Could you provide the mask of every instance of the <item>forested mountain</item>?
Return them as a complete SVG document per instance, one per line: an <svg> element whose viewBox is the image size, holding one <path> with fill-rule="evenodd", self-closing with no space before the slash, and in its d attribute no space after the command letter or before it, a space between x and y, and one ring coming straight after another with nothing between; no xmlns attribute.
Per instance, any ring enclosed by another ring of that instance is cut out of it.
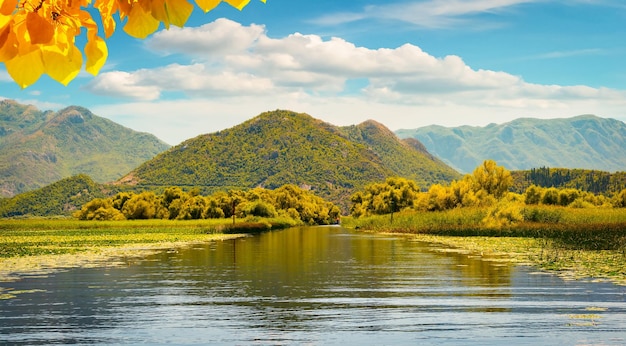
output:
<svg viewBox="0 0 626 346"><path fill-rule="evenodd" d="M9 197L19 193L35 189L67 177L82 173L88 175L98 182L113 181L157 154L170 147L152 135L135 131L93 114L87 109L74 106L56 112L39 110L32 105L23 105L11 100L2 100L0 104L0 197Z"/></svg>
<svg viewBox="0 0 626 346"><path fill-rule="evenodd" d="M399 130L395 133L402 138L415 138L422 142L430 152L440 158L445 162L463 172L470 172L484 160L491 159L510 170L525 170L541 167L553 167L591 169L613 172L626 170L626 124L618 120L601 118L591 115L583 115L572 118L544 120L540 119L522 118L498 125L492 124L485 127L464 126L451 128L434 125L411 130Z"/></svg>
<svg viewBox="0 0 626 346"><path fill-rule="evenodd" d="M317 194L345 207L352 192L368 183L382 180L390 176L400 176L415 180L425 189L433 183L446 182L460 177L459 173L424 151L414 142L403 142L384 126L373 121L368 121L356 126L339 127L320 121L306 114L278 110L264 113L235 127L214 133L202 135L184 142L146 162L117 182L121 184L138 185L149 190L167 186L187 186L200 187L205 193L232 188L242 188L263 187L272 189L290 183L312 190Z"/></svg>

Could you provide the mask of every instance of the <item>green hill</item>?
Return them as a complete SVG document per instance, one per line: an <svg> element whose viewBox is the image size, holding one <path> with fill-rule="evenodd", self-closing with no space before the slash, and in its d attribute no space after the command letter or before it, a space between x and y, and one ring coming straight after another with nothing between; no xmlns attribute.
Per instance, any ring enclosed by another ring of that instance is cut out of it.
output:
<svg viewBox="0 0 626 346"><path fill-rule="evenodd" d="M471 172L484 160L491 159L510 170L524 170L540 167L553 167L591 169L614 172L626 169L626 124L618 120L601 118L591 115L582 115L573 118L544 120L527 118L521 118L500 125L492 124L485 127L477 127L465 126L450 128L439 126L429 126L411 130L399 130L395 133L402 138L414 138L423 143L430 152L440 158L445 162L463 172Z"/></svg>
<svg viewBox="0 0 626 346"><path fill-rule="evenodd" d="M10 198L0 198L0 217L33 216L49 216L64 215L69 216L74 211L81 208L82 205L95 198L102 198L111 194L104 185L96 183L86 175L79 175L66 178L41 188L23 193Z"/></svg>
<svg viewBox="0 0 626 346"><path fill-rule="evenodd" d="M42 112L33 106L20 104L11 100L2 100L0 104L0 197L10 197L20 193L39 188L64 178L80 174L87 174L99 183L116 180L143 162L166 150L170 146L150 134L137 132L95 115L86 109L74 106L56 112L48 111Z"/></svg>
<svg viewBox="0 0 626 346"><path fill-rule="evenodd" d="M119 184L136 185L140 188L153 189L166 186L199 187L206 193L221 189L263 187L272 189L290 183L312 190L322 197L345 206L354 190L374 181L381 181L390 176L400 176L415 180L424 188L433 183L446 182L461 176L455 171L419 148L414 142L403 142L384 126L373 121L347 127L338 127L313 118L306 114L278 110L264 113L233 128L190 139L147 161L118 181Z"/></svg>

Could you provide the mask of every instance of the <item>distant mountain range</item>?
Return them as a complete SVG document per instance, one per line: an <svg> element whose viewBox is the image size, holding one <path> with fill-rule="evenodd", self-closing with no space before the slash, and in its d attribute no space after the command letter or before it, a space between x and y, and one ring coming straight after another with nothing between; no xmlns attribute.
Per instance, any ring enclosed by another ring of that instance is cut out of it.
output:
<svg viewBox="0 0 626 346"><path fill-rule="evenodd" d="M45 186L60 179L83 173L88 175L99 183L116 180L143 162L168 149L169 145L150 134L137 132L95 115L85 108L73 106L56 112L39 110L32 105L23 105L11 100L2 100L0 104L0 197L8 197Z"/></svg>
<svg viewBox="0 0 626 346"><path fill-rule="evenodd" d="M346 208L352 193L370 183L383 181L386 177L399 176L414 180L424 189L435 183L445 183L461 178L461 174L432 154L437 155L464 172L470 172L485 159L492 159L512 170L545 166L554 167L588 167L613 171L626 169L626 126L620 121L589 116L550 120L520 119L501 125L449 128L434 126L413 130L399 130L398 136L381 124L371 120L353 126L337 127L305 114L281 110L263 113L235 127L190 139L172 148L151 135L136 132L94 115L86 109L72 106L55 113L5 100L0 102L0 185L4 196L29 190L12 198L0 198L0 216L69 214L93 197L103 197L124 190L161 190L166 187L200 188L203 193L257 187L274 188L287 184L298 185ZM599 172L540 170L548 184L567 183L563 177L585 176L573 182L578 189L587 175L610 177L590 187L604 191L606 185L615 186L610 175ZM529 184L531 171L517 173L519 189Z"/></svg>
<svg viewBox="0 0 626 346"><path fill-rule="evenodd" d="M208 193L218 189L263 187L273 189L288 183L312 190L322 197L346 207L351 193L369 183L381 181L390 176L400 176L412 179L425 188L434 183L448 182L460 177L459 173L428 153L416 140L401 140L384 126L371 120L355 126L338 127L314 118L306 114L279 110L265 113L232 128L187 140L144 163L120 180L118 184L139 186L149 189L175 185L180 186L200 187Z"/></svg>
<svg viewBox="0 0 626 346"><path fill-rule="evenodd" d="M472 172L475 167L486 159L493 159L510 170L524 170L532 168L547 167L594 169L613 172L626 170L626 124L618 120L601 118L593 115L582 115L573 118L544 120L540 119L522 118L503 124L491 124L485 127L460 126L456 127L429 126L410 130L399 130L395 133L402 138L415 138L422 142L430 152L461 172Z"/></svg>

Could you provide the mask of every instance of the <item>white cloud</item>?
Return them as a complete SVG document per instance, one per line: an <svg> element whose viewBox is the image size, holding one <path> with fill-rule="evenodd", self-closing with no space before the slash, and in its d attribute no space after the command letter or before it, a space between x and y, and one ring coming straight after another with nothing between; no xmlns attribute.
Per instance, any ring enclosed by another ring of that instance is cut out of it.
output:
<svg viewBox="0 0 626 346"><path fill-rule="evenodd" d="M588 49L584 49L561 51L554 51L525 57L521 57L517 60L533 60L556 59L583 56L608 54L607 50L596 48L590 48Z"/></svg>
<svg viewBox="0 0 626 346"><path fill-rule="evenodd" d="M476 123L474 116L487 123L522 116L559 117L590 113L611 117L619 117L626 106L626 91L582 86L543 85L527 83L521 77L504 72L470 68L459 56L436 57L409 43L396 48L368 49L339 38L324 39L316 35L293 34L282 38L270 38L260 26L243 26L224 18L204 26L157 33L156 41L148 40L150 48L167 47L166 53L189 55L189 62L133 71L113 71L102 73L86 86L93 93L124 97L141 101L99 108L102 114L133 128L140 129L135 123L150 123L141 130L152 132L173 144L190 136L217 130L236 124L263 111L280 108L309 113L334 123L373 118L393 128L422 126L435 116L438 123L452 125ZM202 47L212 47L219 42L228 42L221 54L213 54L214 50L193 49L194 37L199 40ZM504 1L478 1L481 9L520 2ZM360 80L360 90L346 90L348 80ZM202 36L208 32L220 33L217 38L209 39ZM187 95L178 101L164 101L173 96L178 97L182 93ZM471 7L458 12L472 11Z"/></svg>
<svg viewBox="0 0 626 346"><path fill-rule="evenodd" d="M265 30L264 26L258 25L252 25L245 27L238 23L227 19L220 18L211 23L206 24L196 28L187 27L183 28L172 27L168 30L163 30L157 33L147 40L146 44L149 49L167 54L179 53L191 55L201 55L205 57L212 55L218 56L222 56L234 53L239 53L246 50L263 34Z"/></svg>
<svg viewBox="0 0 626 346"><path fill-rule="evenodd" d="M422 27L440 29L466 24L471 20L467 17L483 13L489 13L505 10L521 4L537 2L542 0L474 0L470 1L464 0L430 0L426 1L397 2L380 5L371 5L364 8L361 12L351 13L336 13L317 18L313 22L322 25L335 25L368 19L373 19L393 21L400 21Z"/></svg>
<svg viewBox="0 0 626 346"><path fill-rule="evenodd" d="M121 71L116 71L106 72L99 75L93 80L85 86L85 89L100 95L121 97L142 100L156 100L160 95L160 90L159 86L146 84L141 80L141 76L147 72L147 70L139 70L134 73L130 73Z"/></svg>

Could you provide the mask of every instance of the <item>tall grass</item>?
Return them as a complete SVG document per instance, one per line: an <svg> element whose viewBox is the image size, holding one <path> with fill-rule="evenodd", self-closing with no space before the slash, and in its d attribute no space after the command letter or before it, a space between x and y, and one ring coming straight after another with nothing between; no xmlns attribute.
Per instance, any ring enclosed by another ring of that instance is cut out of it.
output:
<svg viewBox="0 0 626 346"><path fill-rule="evenodd" d="M436 212L406 212L397 214L391 219L390 215L380 215L358 218L347 217L342 219L342 226L353 228L358 228L381 232L409 233L454 236L522 237L553 239L557 244L571 249L592 250L618 250L626 252L626 209L599 208L587 209L580 209L561 207L532 206L521 209L524 220L497 227L487 226L484 221L485 217L490 211L486 208L459 208L451 210Z"/></svg>
<svg viewBox="0 0 626 346"><path fill-rule="evenodd" d="M505 253L518 261L534 263L545 269L554 270L569 277L595 277L606 278L616 283L626 285L626 208L610 209L598 208L582 209L548 206L526 206L519 211L524 220L503 224L499 227L492 227L493 223L485 223L486 216L491 215L489 208L463 208L438 212L407 212L395 214L392 221L390 215L385 215L357 218L348 217L342 218L342 225L351 228L357 228L380 232L392 232L416 234L418 239L484 253Z"/></svg>

